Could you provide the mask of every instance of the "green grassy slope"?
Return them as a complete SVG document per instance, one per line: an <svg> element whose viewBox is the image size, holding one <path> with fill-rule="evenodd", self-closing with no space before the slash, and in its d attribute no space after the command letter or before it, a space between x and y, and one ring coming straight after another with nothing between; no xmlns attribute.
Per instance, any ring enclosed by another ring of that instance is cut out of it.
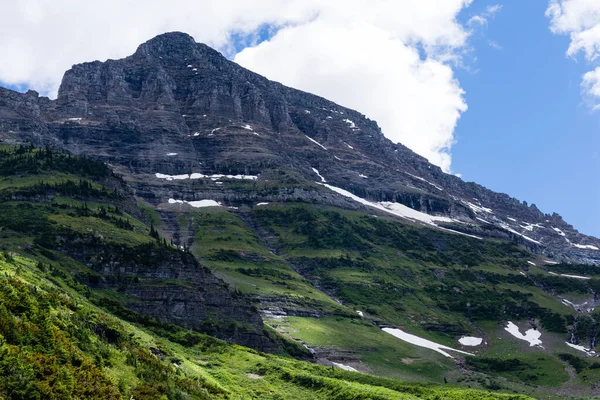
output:
<svg viewBox="0 0 600 400"><path fill-rule="evenodd" d="M591 300L599 287L597 272L583 266L535 267L528 263L538 257L511 243L498 240L480 240L400 223L390 219L307 204L281 203L253 207L250 212L219 210L193 212L201 222L196 224L194 252L232 285L256 296L261 307L267 310L290 302L289 297L297 293L314 300L319 319L299 313L304 307L288 307L288 318L268 320L277 330L324 352L331 359L347 359L353 367L381 375L436 382L449 381L464 384L529 392L548 397L559 387L571 387L573 396L592 394L590 383L596 374L592 362L581 363L584 367L574 372L569 363L585 358L585 354L566 345L571 336L585 347L597 342L597 319L595 314L579 315L561 299L575 302ZM473 363L468 357L458 364L432 351L404 343L380 331L376 326L397 326L409 332L444 345L476 353ZM524 331L533 326L541 331L544 348L532 347L503 331L507 321L515 321ZM464 335L482 337L486 344L477 348L461 347L457 339ZM323 295L338 301L338 310L328 309L321 300ZM558 273L585 274L593 279L585 280L552 275ZM261 255L260 262L246 260L250 254Z"/></svg>
<svg viewBox="0 0 600 400"><path fill-rule="evenodd" d="M141 220L153 210L140 210L128 192L125 184L101 163L36 149L0 147L0 377L0 399L67 399L71 398L116 399L397 399L525 399L525 396L497 394L449 385L418 384L326 367L277 355L261 353L137 313L128 308L140 301L127 290L138 285L162 289L175 286L178 290L194 290L186 280L103 275L95 266L117 262L122 265L133 262L150 267L161 257L184 259L190 256L172 246ZM317 307L323 313L349 320L354 311L337 303L291 267L285 258L266 251L256 237L252 238L243 224L237 226L224 216L226 234L243 238L228 252L196 250L226 276L253 277L246 269L270 270L256 279L256 286L264 285L266 293L296 298L302 308ZM286 340L268 326L265 331L277 341ZM297 352L300 347L290 341L285 347L289 353ZM211 321L214 330L229 329ZM200 223L198 236L206 236ZM253 292L253 286L247 285L244 290Z"/></svg>

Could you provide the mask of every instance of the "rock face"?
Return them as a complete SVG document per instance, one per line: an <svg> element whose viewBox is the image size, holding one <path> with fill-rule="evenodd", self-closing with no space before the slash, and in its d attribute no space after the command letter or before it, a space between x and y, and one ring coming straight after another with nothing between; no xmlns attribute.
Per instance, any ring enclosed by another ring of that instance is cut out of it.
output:
<svg viewBox="0 0 600 400"><path fill-rule="evenodd" d="M138 196L159 207L166 207L168 198L189 200L210 198L231 205L260 201L295 199L313 201L349 208L362 208L366 206L313 183L323 181L374 202L396 202L427 214L452 218L442 226L471 235L513 239L546 257L556 260L600 264L600 240L581 234L556 214L544 214L534 206L448 174L400 144L394 144L384 137L378 125L361 114L314 95L289 88L251 72L228 60L216 51L182 33L167 33L142 44L133 55L124 59L80 64L65 73L57 100L51 101L32 92L22 94L0 89L0 139L7 141L27 140L39 145L49 144L76 154L103 158L136 187ZM201 191L188 180L156 177L157 173L166 175L201 174L257 175L259 182L282 178L295 182L276 190L231 190L206 179Z"/></svg>
<svg viewBox="0 0 600 400"><path fill-rule="evenodd" d="M116 290L128 296L132 300L123 302L128 308L163 322L177 324L186 328L197 330L225 340L268 352L277 352L277 345L269 340L263 333L262 319L247 297L230 291L226 284L215 276L189 253L180 251L169 246L159 247L152 245L142 245L132 249L93 240L89 238L78 237L57 240L56 248L83 263L100 274L102 278L79 277L90 286Z"/></svg>

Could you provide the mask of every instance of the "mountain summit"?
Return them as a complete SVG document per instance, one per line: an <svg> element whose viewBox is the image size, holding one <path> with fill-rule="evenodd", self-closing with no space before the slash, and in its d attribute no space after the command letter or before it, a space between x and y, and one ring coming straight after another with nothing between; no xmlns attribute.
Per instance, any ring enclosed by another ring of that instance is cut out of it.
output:
<svg viewBox="0 0 600 400"><path fill-rule="evenodd" d="M133 55L124 59L74 65L64 76L56 101L38 98L34 91L24 95L2 89L0 111L4 122L0 137L7 141L28 140L38 145L50 144L76 154L100 157L134 179L147 174L139 183L152 186L162 182L156 175L206 174L248 174L265 177L276 168L289 168L307 181L325 183L352 193L361 200L342 195L324 186L297 194L298 199L321 201L352 209L369 209L398 216L402 218L480 237L511 239L554 261L600 263L600 243L598 239L580 234L557 214L543 214L536 207L447 174L405 147L387 140L376 123L363 115L319 97L281 85L240 67L206 45L196 43L191 36L178 32L160 35L141 45ZM225 190L215 195L221 200L235 196ZM283 194L275 193L262 199L268 201L280 199ZM167 200L158 196L148 200L158 204Z"/></svg>

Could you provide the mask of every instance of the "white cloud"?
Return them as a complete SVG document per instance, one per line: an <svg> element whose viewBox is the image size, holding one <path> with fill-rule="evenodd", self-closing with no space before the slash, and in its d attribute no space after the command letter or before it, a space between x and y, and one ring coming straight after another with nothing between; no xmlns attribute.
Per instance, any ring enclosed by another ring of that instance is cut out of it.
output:
<svg viewBox="0 0 600 400"><path fill-rule="evenodd" d="M582 52L588 62L598 61L600 57L600 1L596 0L551 0L545 15L550 18L550 28L553 33L570 35L571 42L566 54L571 57L575 57ZM590 102L593 109L600 109L600 69L597 68L584 74L581 85L583 94Z"/></svg>
<svg viewBox="0 0 600 400"><path fill-rule="evenodd" d="M583 91L587 96L593 110L600 110L600 66L595 69L584 74L582 81L582 87Z"/></svg>
<svg viewBox="0 0 600 400"><path fill-rule="evenodd" d="M476 25L483 25L483 26L487 25L489 20L493 18L502 8L502 6L498 4L494 5L487 6L483 13L473 16L467 21L467 25L471 26Z"/></svg>
<svg viewBox="0 0 600 400"><path fill-rule="evenodd" d="M232 35L243 36L248 47L234 58L237 62L270 78L298 88L314 92L362 112L379 122L386 136L396 142L401 142L450 172L454 129L461 114L467 109L463 92L452 71L467 47L467 41L473 27L462 26L456 19L458 13L470 5L471 0L257 0L250 2L231 0L151 0L141 1L103 0L22 0L0 2L0 15L4 16L0 29L0 81L11 84L22 84L51 95L55 94L64 71L73 64L97 59L118 58L131 54L140 43L160 33L177 30L183 31L231 56L235 53ZM256 32L266 25L279 30L269 41L256 45ZM491 6L473 20L486 21L499 11L500 6Z"/></svg>
<svg viewBox="0 0 600 400"><path fill-rule="evenodd" d="M55 95L64 71L76 63L99 59L119 58L132 54L139 44L161 33L178 30L191 34L198 41L204 42L225 51L231 50L229 41L233 33L252 33L263 24L290 24L310 19L316 11L310 4L295 0L257 0L253 1L217 0L198 1L194 0L126 0L20 0L16 1L0 1L0 14L2 18L0 29L0 81L11 84L25 84L51 96Z"/></svg>

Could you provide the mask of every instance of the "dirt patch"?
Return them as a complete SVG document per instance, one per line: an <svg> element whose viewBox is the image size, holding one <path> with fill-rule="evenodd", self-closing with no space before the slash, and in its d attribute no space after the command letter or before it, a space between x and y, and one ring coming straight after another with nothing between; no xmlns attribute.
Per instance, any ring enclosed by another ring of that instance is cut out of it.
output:
<svg viewBox="0 0 600 400"><path fill-rule="evenodd" d="M263 376L251 373L247 373L246 376L251 379L262 379L265 377Z"/></svg>

